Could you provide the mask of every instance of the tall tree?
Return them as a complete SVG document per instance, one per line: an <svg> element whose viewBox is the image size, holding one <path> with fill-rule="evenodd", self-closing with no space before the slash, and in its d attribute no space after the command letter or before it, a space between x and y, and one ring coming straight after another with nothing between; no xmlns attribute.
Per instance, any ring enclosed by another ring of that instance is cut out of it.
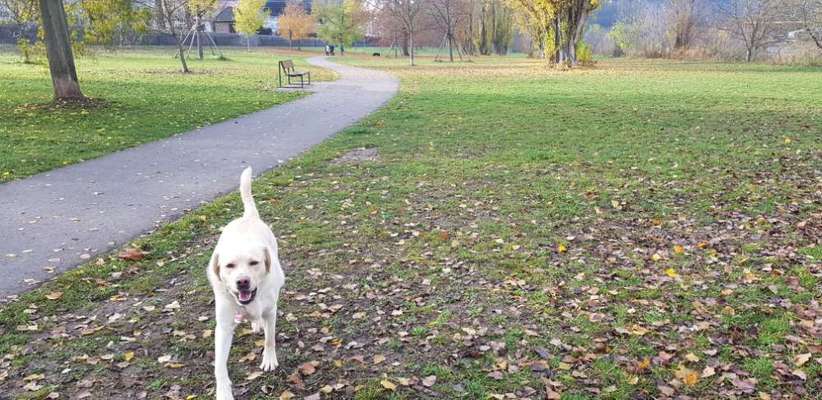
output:
<svg viewBox="0 0 822 400"><path fill-rule="evenodd" d="M383 0L378 3L382 10L392 16L408 35L409 41L409 61L411 66L415 66L415 51L414 36L420 28L419 23L422 16L424 8L427 4L428 0Z"/></svg>
<svg viewBox="0 0 822 400"><path fill-rule="evenodd" d="M305 8L301 2L291 1L286 6L282 15L278 20L278 29L281 35L286 35L289 40L289 47L291 48L293 44L293 40L300 40L308 37L314 29L314 18L306 12ZM298 44L298 49L301 47Z"/></svg>
<svg viewBox="0 0 822 400"><path fill-rule="evenodd" d="M239 4L235 10L235 29L246 36L248 50L250 50L250 39L262 26L265 22L266 15L263 9L266 2L265 0L240 0Z"/></svg>
<svg viewBox="0 0 822 400"><path fill-rule="evenodd" d="M508 0L515 10L523 14L525 19L531 24L536 24L541 29L529 29L530 32L537 32L546 36L533 40L544 40L546 52L550 54L547 58L558 64L577 65L576 47L581 41L588 18L591 12L600 6L600 0Z"/></svg>
<svg viewBox="0 0 822 400"><path fill-rule="evenodd" d="M26 34L26 30L35 24L39 16L38 0L0 0L0 9L4 10L8 18L16 27L14 34L17 46L23 58L23 63L30 63L32 60L32 54L30 41Z"/></svg>
<svg viewBox="0 0 822 400"><path fill-rule="evenodd" d="M217 5L217 0L188 0L188 6L189 12L194 18L194 36L192 40L195 40L199 59L201 60L204 58L203 54L202 31L204 30L202 21L204 16L214 11Z"/></svg>
<svg viewBox="0 0 822 400"><path fill-rule="evenodd" d="M137 7L133 0L84 0L79 3L82 10L84 27L84 41L109 47L123 44L129 41L130 37L147 31L150 24L151 12L143 7Z"/></svg>
<svg viewBox="0 0 822 400"><path fill-rule="evenodd" d="M317 33L319 37L327 43L339 45L341 54L344 54L345 46L349 46L364 36L364 26L368 19L368 15L363 6L363 3L359 0L343 0L342 4L327 4L318 6L316 11L317 25Z"/></svg>
<svg viewBox="0 0 822 400"><path fill-rule="evenodd" d="M454 62L454 48L457 44L455 33L457 26L463 22L464 0L431 0L430 5L430 12L433 18L436 23L444 33L444 38L447 43L449 52L449 61Z"/></svg>
<svg viewBox="0 0 822 400"><path fill-rule="evenodd" d="M44 31L48 62L53 85L55 99L61 100L66 99L80 99L84 98L80 88L76 72L66 14L62 0L40 0L40 6L42 26Z"/></svg>
<svg viewBox="0 0 822 400"><path fill-rule="evenodd" d="M675 50L687 50L691 45L696 34L697 26L701 18L701 11L706 6L699 0L671 0L667 9L668 17L669 32L673 38L673 46Z"/></svg>
<svg viewBox="0 0 822 400"><path fill-rule="evenodd" d="M750 62L756 57L757 52L773 41L776 30L776 22L784 5L782 0L729 0L718 5L720 12L726 19L725 29L744 43L746 50L745 61Z"/></svg>
<svg viewBox="0 0 822 400"><path fill-rule="evenodd" d="M794 11L795 15L801 26L815 43L819 49L822 49L822 0L796 0Z"/></svg>
<svg viewBox="0 0 822 400"><path fill-rule="evenodd" d="M165 32L170 34L175 40L177 46L179 59L180 59L183 73L190 73L186 60L185 51L182 44L182 31L187 25L188 16L187 11L188 5L187 0L158 0L159 11L156 12L160 15L162 23L157 25L162 28Z"/></svg>

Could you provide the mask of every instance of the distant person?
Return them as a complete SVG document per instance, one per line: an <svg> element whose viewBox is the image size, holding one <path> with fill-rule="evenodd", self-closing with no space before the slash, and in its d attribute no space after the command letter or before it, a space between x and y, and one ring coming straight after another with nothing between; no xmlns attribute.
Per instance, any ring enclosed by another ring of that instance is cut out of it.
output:
<svg viewBox="0 0 822 400"><path fill-rule="evenodd" d="M334 56L335 54L335 47L334 45L330 45L330 55Z"/></svg>
<svg viewBox="0 0 822 400"><path fill-rule="evenodd" d="M331 47L330 45L326 45L324 51L325 49L325 55L328 56L331 54Z"/></svg>

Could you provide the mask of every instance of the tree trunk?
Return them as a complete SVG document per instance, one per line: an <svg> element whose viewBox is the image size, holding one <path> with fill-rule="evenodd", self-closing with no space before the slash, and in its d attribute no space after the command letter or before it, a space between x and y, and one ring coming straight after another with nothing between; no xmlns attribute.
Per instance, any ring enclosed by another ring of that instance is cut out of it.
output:
<svg viewBox="0 0 822 400"><path fill-rule="evenodd" d="M454 63L453 50L453 46L452 44L454 40L449 27L449 32L447 35L448 44L449 50L449 58L450 62Z"/></svg>
<svg viewBox="0 0 822 400"><path fill-rule="evenodd" d="M70 39L66 14L62 0L40 0L41 13L50 72L52 79L55 99L79 99L84 98L79 86Z"/></svg>
<svg viewBox="0 0 822 400"><path fill-rule="evenodd" d="M413 66L415 65L415 51L413 37L413 30L409 29L409 41L410 61L410 65Z"/></svg>
<svg viewBox="0 0 822 400"><path fill-rule="evenodd" d="M195 20L196 25L195 29L197 46L198 56L199 60L203 60L204 56L203 51L203 47L201 41L201 34L200 27L201 29L200 17L197 17Z"/></svg>
<svg viewBox="0 0 822 400"><path fill-rule="evenodd" d="M408 35L407 31L403 30L401 48L402 46L402 54L405 58L410 56L408 44Z"/></svg>
<svg viewBox="0 0 822 400"><path fill-rule="evenodd" d="M188 68L187 63L185 57L185 51L182 45L176 34L174 36L177 43L179 57L181 61L182 68L182 72L185 73L189 73L190 71Z"/></svg>
<svg viewBox="0 0 822 400"><path fill-rule="evenodd" d="M751 62L753 58L753 51L750 47L746 49L746 62Z"/></svg>
<svg viewBox="0 0 822 400"><path fill-rule="evenodd" d="M293 49L293 44L292 33L293 32L289 31L289 48L290 50Z"/></svg>

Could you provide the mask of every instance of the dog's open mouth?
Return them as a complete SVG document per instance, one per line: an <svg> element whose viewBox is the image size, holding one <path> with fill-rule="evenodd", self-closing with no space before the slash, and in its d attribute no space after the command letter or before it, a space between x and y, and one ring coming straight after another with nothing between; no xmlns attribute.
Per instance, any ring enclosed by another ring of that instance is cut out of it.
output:
<svg viewBox="0 0 822 400"><path fill-rule="evenodd" d="M256 288L253 290L240 290L235 294L239 303L243 305L246 305L252 302L256 296L257 290Z"/></svg>

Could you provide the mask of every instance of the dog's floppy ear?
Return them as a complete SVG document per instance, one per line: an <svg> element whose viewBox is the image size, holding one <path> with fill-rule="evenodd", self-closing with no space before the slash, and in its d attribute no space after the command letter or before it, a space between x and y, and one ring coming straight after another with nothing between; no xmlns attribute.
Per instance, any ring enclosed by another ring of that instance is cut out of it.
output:
<svg viewBox="0 0 822 400"><path fill-rule="evenodd" d="M268 247L264 247L264 262L266 270L266 274L270 272L271 264L272 260L271 259L271 255L270 251Z"/></svg>
<svg viewBox="0 0 822 400"><path fill-rule="evenodd" d="M218 257L218 253L215 251L212 255L211 259L209 263L209 267L214 273L218 280L221 280L220 275L220 269Z"/></svg>

